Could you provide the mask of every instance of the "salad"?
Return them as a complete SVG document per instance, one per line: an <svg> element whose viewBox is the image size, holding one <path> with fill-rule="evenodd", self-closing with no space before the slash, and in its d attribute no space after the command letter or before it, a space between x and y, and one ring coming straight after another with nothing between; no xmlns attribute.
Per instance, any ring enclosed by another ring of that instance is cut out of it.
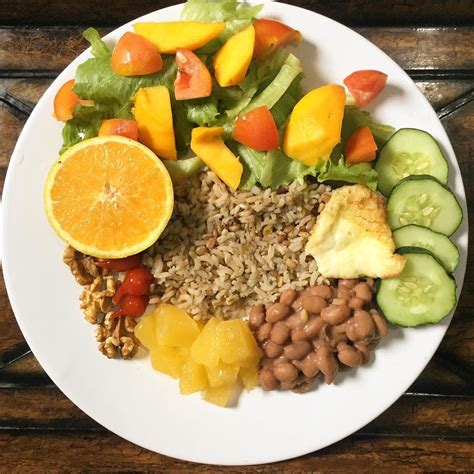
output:
<svg viewBox="0 0 474 474"><path fill-rule="evenodd" d="M180 380L180 393L202 392L204 400L226 407L240 381L247 390L259 385L265 390L290 389L299 394L311 390L321 374L326 383L333 382L340 366L355 367L368 362L371 352L388 331L387 322L407 327L440 322L456 305L456 283L451 275L459 261L459 252L450 238L463 220L458 200L448 188L448 163L435 139L423 130L393 127L374 121L365 107L382 93L389 76L377 70L349 71L342 84L325 84L305 92L301 84L304 74L296 49L302 33L274 19L257 18L262 6L249 7L232 0L188 0L178 22L138 22L110 48L91 27L84 32L93 57L78 66L75 77L60 88L54 100L54 118L63 122L63 145L45 186L45 209L53 229L68 245L64 259L83 288L81 306L88 321L95 325L99 350L110 358L132 358L140 347L148 348L154 369Z"/></svg>

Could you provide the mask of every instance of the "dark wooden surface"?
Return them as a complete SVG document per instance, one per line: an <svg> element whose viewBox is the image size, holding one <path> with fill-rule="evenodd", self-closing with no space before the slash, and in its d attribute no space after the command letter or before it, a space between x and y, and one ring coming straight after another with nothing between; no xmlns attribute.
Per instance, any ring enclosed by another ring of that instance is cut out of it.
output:
<svg viewBox="0 0 474 474"><path fill-rule="evenodd" d="M470 256L463 292L453 321L439 349L425 370L405 395L377 419L347 439L321 451L288 462L256 468L214 468L179 461L141 449L110 433L80 411L56 388L30 353L9 305L3 280L0 276L0 471L129 471L150 470L154 471L261 472L287 471L300 472L338 472L474 471L474 262ZM454 146L465 181L471 222L474 222L474 188L469 184L474 175L474 2L466 0L403 0L382 2L373 0L346 1L301 0L293 3L320 12L354 27L398 62L412 77L436 110ZM55 0L1 0L0 8L0 191L3 184L10 156L19 133L36 102L56 76L86 46L79 36L84 25L95 25L104 33L130 19L174 2L166 0L116 0L113 5L89 0L78 2Z"/></svg>

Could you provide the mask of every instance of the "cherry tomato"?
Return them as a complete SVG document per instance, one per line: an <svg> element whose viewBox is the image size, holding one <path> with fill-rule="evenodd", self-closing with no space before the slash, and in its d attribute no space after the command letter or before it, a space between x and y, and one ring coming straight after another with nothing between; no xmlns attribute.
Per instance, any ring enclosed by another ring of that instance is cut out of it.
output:
<svg viewBox="0 0 474 474"><path fill-rule="evenodd" d="M119 303L125 295L142 295L147 294L151 283L155 280L149 269L144 267L140 267L128 271L121 285L114 295L113 300L115 304Z"/></svg>
<svg viewBox="0 0 474 474"><path fill-rule="evenodd" d="M232 136L237 141L249 147L259 151L269 151L279 148L279 138L277 126L270 111L266 105L252 110L240 116L236 121Z"/></svg>
<svg viewBox="0 0 474 474"><path fill-rule="evenodd" d="M127 32L118 41L114 49L111 60L111 69L117 74L124 76L146 75L154 73L162 69L163 64L162 59L155 46L147 39L141 36L131 32Z"/></svg>
<svg viewBox="0 0 474 474"><path fill-rule="evenodd" d="M112 135L118 135L129 138L133 140L138 140L138 125L135 120L123 119L109 119L102 122L98 134L99 136Z"/></svg>
<svg viewBox="0 0 474 474"><path fill-rule="evenodd" d="M94 106L94 102L90 100L81 100L73 90L72 90L76 82L72 79L63 84L57 93L54 99L54 117L59 121L65 122L69 120L73 117L73 112L76 105L90 106Z"/></svg>
<svg viewBox="0 0 474 474"><path fill-rule="evenodd" d="M206 97L210 96L212 88L212 78L205 64L191 51L186 49L178 48L176 54L176 61L178 68L177 77L174 84L175 88L175 96L177 100L186 100Z"/></svg>
<svg viewBox="0 0 474 474"><path fill-rule="evenodd" d="M121 303L120 308L111 315L112 319L117 317L126 316L136 318L142 316L146 310L149 302L149 295L126 295L123 299Z"/></svg>
<svg viewBox="0 0 474 474"><path fill-rule="evenodd" d="M345 78L343 82L347 87L357 103L361 107L365 107L384 89L388 77L385 73L375 70L361 70L354 72Z"/></svg>
<svg viewBox="0 0 474 474"><path fill-rule="evenodd" d="M142 253L134 255L124 258L117 259L113 259L97 260L94 265L113 271L122 272L130 270L139 266L141 262Z"/></svg>
<svg viewBox="0 0 474 474"><path fill-rule="evenodd" d="M356 130L348 139L344 147L344 155L345 159L348 164L353 164L373 161L376 157L376 152L378 148L373 136L369 127L363 127Z"/></svg>
<svg viewBox="0 0 474 474"><path fill-rule="evenodd" d="M255 20L254 26L255 30L255 35L254 58L259 59L263 59L274 52L277 48L282 47L291 43L296 44L300 42L302 37L300 32L276 20L264 19Z"/></svg>

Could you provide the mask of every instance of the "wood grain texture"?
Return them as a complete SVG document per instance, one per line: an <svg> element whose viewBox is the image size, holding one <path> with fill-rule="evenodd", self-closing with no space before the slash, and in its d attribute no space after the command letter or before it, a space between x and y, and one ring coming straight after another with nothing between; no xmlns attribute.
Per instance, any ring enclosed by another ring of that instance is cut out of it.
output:
<svg viewBox="0 0 474 474"><path fill-rule="evenodd" d="M436 69L474 71L474 27L458 27L456 28L356 28L356 30L382 49L405 69L428 71ZM63 69L81 52L87 47L86 41L82 39L81 33L84 28L76 27L9 28L4 26L0 30L0 69L18 71L40 71L53 74ZM107 33L111 28L100 28L101 35Z"/></svg>
<svg viewBox="0 0 474 474"><path fill-rule="evenodd" d="M104 470L118 472L143 470L164 473L183 472L230 473L321 472L391 473L396 472L445 471L468 472L473 464L472 441L423 438L387 438L367 439L352 437L344 440L330 447L309 455L282 463L258 466L224 467L213 467L185 462L153 453L130 443L110 433L35 432L18 430L0 433L0 464L18 472L78 472Z"/></svg>
<svg viewBox="0 0 474 474"><path fill-rule="evenodd" d="M445 25L468 24L474 20L474 13L471 0L384 0L382 9L379 0L294 0L288 3L312 10L348 25ZM130 21L130 19L179 2L170 0L135 0L132 5L126 0L116 0L112 8L104 8L102 3L91 0L84 0L77 2L58 0L3 0L0 4L0 23L5 24L76 24L80 21L86 23L115 25Z"/></svg>

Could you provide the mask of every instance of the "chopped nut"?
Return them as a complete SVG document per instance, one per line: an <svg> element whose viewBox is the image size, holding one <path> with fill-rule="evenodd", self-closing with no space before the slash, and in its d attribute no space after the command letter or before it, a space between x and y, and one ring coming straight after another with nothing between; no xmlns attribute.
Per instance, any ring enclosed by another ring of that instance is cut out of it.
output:
<svg viewBox="0 0 474 474"><path fill-rule="evenodd" d="M120 340L121 353L122 357L126 359L131 357L134 350L136 346L132 338L130 337L121 337Z"/></svg>
<svg viewBox="0 0 474 474"><path fill-rule="evenodd" d="M88 285L92 283L94 278L99 272L97 267L93 263L93 259L77 251L69 245L65 250L63 256L63 260L70 269L77 282L82 286ZM94 270L90 268L94 266Z"/></svg>
<svg viewBox="0 0 474 474"><path fill-rule="evenodd" d="M129 317L125 317L127 318L124 318L124 325L126 332L130 333L134 333L136 323L134 319Z"/></svg>
<svg viewBox="0 0 474 474"><path fill-rule="evenodd" d="M96 339L98 342L102 342L105 341L106 337L106 331L104 327L105 326L99 325L96 326L95 335Z"/></svg>

